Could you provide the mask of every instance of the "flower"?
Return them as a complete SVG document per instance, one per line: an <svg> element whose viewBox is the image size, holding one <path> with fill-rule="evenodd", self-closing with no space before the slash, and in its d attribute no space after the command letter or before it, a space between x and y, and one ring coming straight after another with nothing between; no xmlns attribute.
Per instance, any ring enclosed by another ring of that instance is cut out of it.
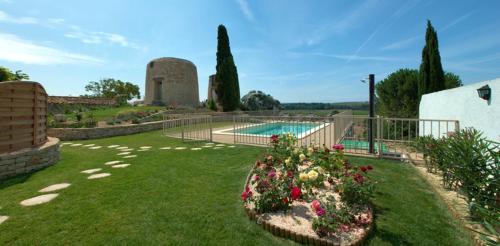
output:
<svg viewBox="0 0 500 246"><path fill-rule="evenodd" d="M347 232L351 229L350 228L348 224L344 224L340 225L340 230L343 232Z"/></svg>
<svg viewBox="0 0 500 246"><path fill-rule="evenodd" d="M291 171L287 171L287 175L289 178L293 178L294 176L293 172Z"/></svg>
<svg viewBox="0 0 500 246"><path fill-rule="evenodd" d="M293 152L294 154L298 154L299 152L299 148L294 148Z"/></svg>
<svg viewBox="0 0 500 246"><path fill-rule="evenodd" d="M285 162L286 166L289 166L291 162L291 157L290 157L286 159Z"/></svg>
<svg viewBox="0 0 500 246"><path fill-rule="evenodd" d="M271 138L271 142L274 143L278 143L279 139L277 138L280 136L276 135L272 135Z"/></svg>
<svg viewBox="0 0 500 246"><path fill-rule="evenodd" d="M252 192L250 191L246 192L248 191L243 191L241 195L241 198L244 202L245 201L250 197L252 196Z"/></svg>
<svg viewBox="0 0 500 246"><path fill-rule="evenodd" d="M312 154L314 151L315 150L311 147L309 147L308 150L308 155L312 155Z"/></svg>
<svg viewBox="0 0 500 246"><path fill-rule="evenodd" d="M314 181L315 180L318 178L318 172L314 171L316 170L312 170L310 171L309 171L307 175L308 175L308 178Z"/></svg>
<svg viewBox="0 0 500 246"><path fill-rule="evenodd" d="M361 166L360 169L362 172L366 172L368 170L367 167L363 166Z"/></svg>
<svg viewBox="0 0 500 246"><path fill-rule="evenodd" d="M291 191L291 196L292 200L296 200L300 198L301 194L301 192L300 188L296 187L293 187Z"/></svg>
<svg viewBox="0 0 500 246"><path fill-rule="evenodd" d="M283 198L282 200L284 204L288 204L289 202L288 197Z"/></svg>
<svg viewBox="0 0 500 246"><path fill-rule="evenodd" d="M316 170L321 174L325 174L325 170L321 167L316 167Z"/></svg>
<svg viewBox="0 0 500 246"><path fill-rule="evenodd" d="M300 180L304 182L308 180L309 179L309 175L305 173L300 173L299 178Z"/></svg>
<svg viewBox="0 0 500 246"><path fill-rule="evenodd" d="M299 157L300 161L304 161L306 157L305 156L304 154L300 154Z"/></svg>
<svg viewBox="0 0 500 246"><path fill-rule="evenodd" d="M312 209L315 211L319 209L320 207L321 209L321 205L319 201L317 200L313 200L311 204Z"/></svg>
<svg viewBox="0 0 500 246"><path fill-rule="evenodd" d="M254 181L258 181L260 178L261 177L257 175L255 176L254 177Z"/></svg>
<svg viewBox="0 0 500 246"><path fill-rule="evenodd" d="M373 167L370 165L368 165L367 168L369 170L373 170Z"/></svg>
<svg viewBox="0 0 500 246"><path fill-rule="evenodd" d="M273 170L269 172L267 176L270 178L275 178L276 176L276 172Z"/></svg>
<svg viewBox="0 0 500 246"><path fill-rule="evenodd" d="M325 215L326 212L325 209L324 209L320 207L317 209L316 208L316 212L315 210L317 216L321 216Z"/></svg>
<svg viewBox="0 0 500 246"><path fill-rule="evenodd" d="M268 156L267 159L268 161L272 161L273 160L273 156Z"/></svg>
<svg viewBox="0 0 500 246"><path fill-rule="evenodd" d="M356 182L362 184L364 182L364 178L361 174L357 173L356 173L353 178Z"/></svg>
<svg viewBox="0 0 500 246"><path fill-rule="evenodd" d="M338 151L343 150L344 150L344 146L341 144L336 144L332 146L332 148Z"/></svg>

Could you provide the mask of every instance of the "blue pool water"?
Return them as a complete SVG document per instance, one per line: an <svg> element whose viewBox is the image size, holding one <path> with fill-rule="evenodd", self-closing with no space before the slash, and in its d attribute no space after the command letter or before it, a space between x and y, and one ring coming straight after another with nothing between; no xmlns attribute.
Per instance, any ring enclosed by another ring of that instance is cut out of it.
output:
<svg viewBox="0 0 500 246"><path fill-rule="evenodd" d="M265 136L270 136L275 134L277 135L287 133L291 133L296 136L298 136L303 133L305 133L310 130L318 126L317 124L311 123L266 123L260 125L242 128L236 130L237 133L248 134L258 135Z"/></svg>

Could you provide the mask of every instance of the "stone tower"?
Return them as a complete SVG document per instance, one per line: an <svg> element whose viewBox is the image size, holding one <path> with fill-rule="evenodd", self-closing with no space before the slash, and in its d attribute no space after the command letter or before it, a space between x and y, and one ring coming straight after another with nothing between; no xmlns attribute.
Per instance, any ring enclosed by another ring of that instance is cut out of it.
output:
<svg viewBox="0 0 500 246"><path fill-rule="evenodd" d="M216 82L215 77L216 79L216 74L214 74L209 76L208 91L208 98L207 96L208 101L213 100L217 103L218 102L218 98L216 92Z"/></svg>
<svg viewBox="0 0 500 246"><path fill-rule="evenodd" d="M150 105L183 106L195 107L199 106L199 97L197 71L196 66L188 60L176 58L167 57L165 58L158 58L148 63L146 73L145 96L144 103Z"/></svg>

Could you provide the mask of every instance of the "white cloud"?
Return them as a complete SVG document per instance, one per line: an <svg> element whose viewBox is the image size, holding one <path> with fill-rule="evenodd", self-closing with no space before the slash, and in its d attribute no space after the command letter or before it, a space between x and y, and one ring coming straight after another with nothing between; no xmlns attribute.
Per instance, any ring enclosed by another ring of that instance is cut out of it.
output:
<svg viewBox="0 0 500 246"><path fill-rule="evenodd" d="M246 18L251 21L255 21L254 15L253 15L252 11L251 11L247 1L245 0L237 0L237 1L239 5L241 10Z"/></svg>
<svg viewBox="0 0 500 246"><path fill-rule="evenodd" d="M130 41L125 37L119 34L102 32L90 32L81 30L79 27L73 26L72 29L76 30L65 34L64 36L68 38L76 39L84 43L89 44L100 44L105 43L109 44L118 45L122 47L125 47L137 49L144 49L136 44Z"/></svg>
<svg viewBox="0 0 500 246"><path fill-rule="evenodd" d="M28 40L22 39L14 35L6 33L0 33L0 60L30 64L48 65L55 64L80 63L93 64L99 64L104 62L103 60L86 55L68 52L54 48L36 44Z"/></svg>
<svg viewBox="0 0 500 246"><path fill-rule="evenodd" d="M289 54L293 55L302 56L300 55L314 56L318 56L332 58L349 61L353 60L362 61L405 61L403 60L405 59L396 57L378 56L362 56L355 54L350 55L338 54L330 54L319 52L311 52L307 53L301 52L289 52Z"/></svg>
<svg viewBox="0 0 500 246"><path fill-rule="evenodd" d="M419 35L417 36L411 37L406 39L395 42L385 46L380 49L383 50L399 50L409 46L410 45L415 42L418 38L422 37L424 36Z"/></svg>
<svg viewBox="0 0 500 246"><path fill-rule="evenodd" d="M12 23L21 24L39 24L39 20L35 18L31 17L15 17L8 14L2 11L0 11L0 22Z"/></svg>

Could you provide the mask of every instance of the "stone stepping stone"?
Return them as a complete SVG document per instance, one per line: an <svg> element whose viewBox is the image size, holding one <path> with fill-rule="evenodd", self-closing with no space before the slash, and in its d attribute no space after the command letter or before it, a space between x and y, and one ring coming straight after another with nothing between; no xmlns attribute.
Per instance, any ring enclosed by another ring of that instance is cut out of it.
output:
<svg viewBox="0 0 500 246"><path fill-rule="evenodd" d="M116 154L118 155L128 155L132 153L130 152L122 152L120 153Z"/></svg>
<svg viewBox="0 0 500 246"><path fill-rule="evenodd" d="M232 145L230 146L226 146L229 148L235 148L237 146Z"/></svg>
<svg viewBox="0 0 500 246"><path fill-rule="evenodd" d="M69 146L74 147L80 146L83 144L72 144Z"/></svg>
<svg viewBox="0 0 500 246"><path fill-rule="evenodd" d="M101 146L93 146L95 147L91 147L88 149L94 149L92 150L96 149L99 149L103 147Z"/></svg>
<svg viewBox="0 0 500 246"><path fill-rule="evenodd" d="M152 148L152 146L141 146L140 149L148 149Z"/></svg>
<svg viewBox="0 0 500 246"><path fill-rule="evenodd" d="M40 190L38 191L41 192L51 192L59 190L64 189L70 186L72 184L66 183L59 183L61 184L57 184L51 185Z"/></svg>
<svg viewBox="0 0 500 246"><path fill-rule="evenodd" d="M60 194L54 193L50 194L47 194L34 197L24 200L20 202L20 205L25 206L32 206L41 204L49 202L58 196Z"/></svg>
<svg viewBox="0 0 500 246"><path fill-rule="evenodd" d="M203 146L200 147L204 148L211 148L214 146L210 145L207 145Z"/></svg>
<svg viewBox="0 0 500 246"><path fill-rule="evenodd" d="M9 216L0 216L0 224L1 224L7 220L8 218L9 220Z"/></svg>
<svg viewBox="0 0 500 246"><path fill-rule="evenodd" d="M90 147L96 145L94 144L89 144L85 145L82 146L86 147Z"/></svg>
<svg viewBox="0 0 500 246"><path fill-rule="evenodd" d="M223 144L218 144L214 146L221 147L226 146Z"/></svg>
<svg viewBox="0 0 500 246"><path fill-rule="evenodd" d="M205 145L214 145L214 143L210 143L212 142L208 143L205 143Z"/></svg>
<svg viewBox="0 0 500 246"><path fill-rule="evenodd" d="M203 148L191 148L191 150L201 150Z"/></svg>
<svg viewBox="0 0 500 246"><path fill-rule="evenodd" d="M66 142L64 143L59 144L62 146L65 145L69 145L74 144L70 142Z"/></svg>
<svg viewBox="0 0 500 246"><path fill-rule="evenodd" d="M170 147L163 147L159 149L163 150L169 150L172 148Z"/></svg>
<svg viewBox="0 0 500 246"><path fill-rule="evenodd" d="M120 160L116 160L114 161L109 161L104 164L106 165L113 165L123 162Z"/></svg>
<svg viewBox="0 0 500 246"><path fill-rule="evenodd" d="M97 169L90 169L82 171L81 173L90 174L97 172L103 169L99 168L95 168Z"/></svg>
<svg viewBox="0 0 500 246"><path fill-rule="evenodd" d="M86 178L88 179L97 179L107 177L112 175L109 173L97 173L99 174L94 174L89 176L89 177Z"/></svg>
<svg viewBox="0 0 500 246"><path fill-rule="evenodd" d="M127 156L122 157L124 158L134 158L138 156L136 155L129 155Z"/></svg>
<svg viewBox="0 0 500 246"><path fill-rule="evenodd" d="M107 148L116 148L120 146L121 145L109 145L111 146L107 146Z"/></svg>
<svg viewBox="0 0 500 246"><path fill-rule="evenodd" d="M132 148L128 148L126 149L121 149L118 151L129 152L135 150Z"/></svg>
<svg viewBox="0 0 500 246"><path fill-rule="evenodd" d="M128 149L128 147L124 146L120 147L116 148L118 149Z"/></svg>
<svg viewBox="0 0 500 246"><path fill-rule="evenodd" d="M175 150L182 150L186 149L186 147L176 147Z"/></svg>
<svg viewBox="0 0 500 246"><path fill-rule="evenodd" d="M112 168L125 168L131 165L129 164L119 164L117 165L113 165Z"/></svg>
<svg viewBox="0 0 500 246"><path fill-rule="evenodd" d="M215 147L212 149L222 149L222 147Z"/></svg>

